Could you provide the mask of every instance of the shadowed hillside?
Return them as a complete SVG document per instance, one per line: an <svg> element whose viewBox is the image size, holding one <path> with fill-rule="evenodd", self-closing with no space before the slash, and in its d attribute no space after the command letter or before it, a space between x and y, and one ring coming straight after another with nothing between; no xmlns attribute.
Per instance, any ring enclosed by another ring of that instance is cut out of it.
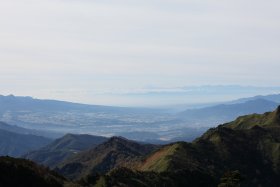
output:
<svg viewBox="0 0 280 187"><path fill-rule="evenodd" d="M0 155L4 156L8 155L11 156L18 157L25 153L33 150L38 149L46 145L52 141L51 139L45 138L40 136L25 134L20 134L4 130L0 130Z"/></svg>
<svg viewBox="0 0 280 187"><path fill-rule="evenodd" d="M29 161L22 159L16 159L9 157L0 157L0 169L1 173L0 178L0 186L7 187L62 187L64 186L73 187L78 185L74 185L69 182L63 177L62 177L56 173L45 168L41 167L30 161Z"/></svg>
<svg viewBox="0 0 280 187"><path fill-rule="evenodd" d="M142 156L146 155L156 149L158 146L147 144L140 144L136 142L119 137L113 137L97 147L81 153L71 158L59 166L60 167L56 170L60 173L70 178L78 179L92 173L105 173L115 168L122 166L131 166L132 163L139 160Z"/></svg>
<svg viewBox="0 0 280 187"><path fill-rule="evenodd" d="M62 162L74 155L79 153L80 152L90 148L93 148L107 140L107 138L98 136L86 135L80 135L68 134L64 136L63 137L56 140L50 144L36 151L33 151L28 153L23 156L24 158L29 159L41 164L48 166L52 168Z"/></svg>

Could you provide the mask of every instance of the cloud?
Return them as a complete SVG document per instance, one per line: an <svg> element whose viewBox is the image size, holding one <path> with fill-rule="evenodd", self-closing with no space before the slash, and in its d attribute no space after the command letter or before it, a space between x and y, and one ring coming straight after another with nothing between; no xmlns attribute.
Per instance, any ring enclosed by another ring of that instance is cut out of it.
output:
<svg viewBox="0 0 280 187"><path fill-rule="evenodd" d="M252 1L230 0L226 1L210 0L152 0L148 1L124 0L116 1L110 0L82 1L70 0L30 0L22 1L18 0L8 1L0 0L0 52L0 89L6 92L12 92L19 95L25 94L32 95L34 89L45 91L37 91L36 96L43 96L46 90L68 90L74 94L74 90L85 90L90 87L99 90L112 90L116 89L127 90L142 88L149 86L172 87L188 85L223 84L262 85L279 85L278 70L280 66L279 60L280 26L279 22L280 14L278 10L280 3L275 0L265 2L258 0ZM83 100L83 95L76 91L78 100ZM97 100L92 98L83 101L93 103ZM64 98L61 93L58 98Z"/></svg>

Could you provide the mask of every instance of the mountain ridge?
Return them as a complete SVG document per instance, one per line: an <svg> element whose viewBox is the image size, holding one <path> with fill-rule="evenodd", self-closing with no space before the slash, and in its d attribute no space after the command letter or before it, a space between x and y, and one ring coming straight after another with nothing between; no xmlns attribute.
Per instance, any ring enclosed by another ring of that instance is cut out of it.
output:
<svg viewBox="0 0 280 187"><path fill-rule="evenodd" d="M94 148L80 153L61 164L60 164L56 170L60 173L72 179L78 179L92 172L95 173L104 173L108 172L112 169L117 167L127 165L125 166L130 167L130 164L137 161L143 156L154 150L159 147L154 145L148 144L143 144L121 137L113 137Z"/></svg>
<svg viewBox="0 0 280 187"><path fill-rule="evenodd" d="M257 99L255 100L250 100L243 103L223 104L216 105L208 107L197 109L190 109L185 111L178 114L179 115L183 118L191 121L193 120L202 121L205 123L211 123L215 124L226 123L224 122L235 120L237 117L250 114L255 113L261 114L265 112L274 110L274 109L280 104L275 102L262 99ZM207 125L210 126L212 125Z"/></svg>
<svg viewBox="0 0 280 187"><path fill-rule="evenodd" d="M103 137L84 134L74 135L76 134L66 134L66 135L58 139L57 139L44 147L38 150L33 151L23 155L23 158L29 159L49 167L54 168L58 163L62 162L80 152L96 146L102 143L108 139L108 138Z"/></svg>
<svg viewBox="0 0 280 187"><path fill-rule="evenodd" d="M155 185L160 186L167 185L173 187L186 186L186 185L199 187L203 186L208 187L221 186L240 186L253 187L257 186L272 187L276 187L280 185L279 179L280 173L280 123L279 119L280 113L280 106L275 111L262 114L255 120L254 115L241 116L239 119L246 119L246 123L249 128L232 127L227 123L211 129L191 143L181 142L173 143L162 147L148 155L137 163L133 169L125 168L127 169L116 168L115 172L108 173L103 177L99 177L95 183L110 186L133 186L138 187ZM125 172L125 177L120 172ZM200 183L202 179L206 183ZM254 124L257 120L258 124ZM230 123L235 123L237 120ZM233 184L232 180L236 181Z"/></svg>
<svg viewBox="0 0 280 187"><path fill-rule="evenodd" d="M7 155L11 156L18 157L27 152L33 150L38 149L46 145L52 141L52 140L41 136L25 134L21 134L4 130L0 130L0 155L5 156Z"/></svg>

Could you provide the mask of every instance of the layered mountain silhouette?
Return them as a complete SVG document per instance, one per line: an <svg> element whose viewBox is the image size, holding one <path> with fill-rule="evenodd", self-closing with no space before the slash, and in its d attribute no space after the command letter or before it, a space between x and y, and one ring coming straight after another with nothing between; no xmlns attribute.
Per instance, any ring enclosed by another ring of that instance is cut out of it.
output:
<svg viewBox="0 0 280 187"><path fill-rule="evenodd" d="M93 133L103 135L114 135L121 136L138 141L145 141L151 143L167 143L160 140L167 140L167 142L180 140L187 141L191 141L201 135L206 131L205 127L209 128L233 120L238 116L253 113L262 113L266 111L271 111L277 106L280 99L279 95L263 96L254 97L214 106L197 109L187 110L179 114L175 114L167 110L159 109L135 108L115 107L105 106L89 105L67 102L52 100L42 100L29 97L19 97L11 95L9 96L0 96L0 120L10 124L18 125L13 127L19 133L31 134L53 138L58 138L67 133ZM153 126L152 130L149 128ZM22 127L26 128L20 130Z"/></svg>
<svg viewBox="0 0 280 187"><path fill-rule="evenodd" d="M262 114L253 114L239 117L234 121L210 129L204 134L191 143L183 142L177 142L166 145L160 146L139 143L120 137L113 137L92 148L77 153L66 159L60 163L58 161L55 170L69 179L76 180L75 184L70 185L112 187L110 186L123 187L144 187L157 186L180 187L190 186L193 187L210 187L215 186L224 187L228 186L233 187L237 186L252 187L258 186L267 187L280 187L280 106L273 112L269 112ZM35 171L39 171L40 175L33 174L30 168L25 168L26 163L35 163L25 160L15 159L15 160L8 158L9 164L2 167L9 169L11 165L16 168L21 168L21 165L17 166L18 162L24 162L22 172L33 176L45 185L50 186L69 184L69 181L52 172L44 169L41 171L39 166L34 165ZM71 145L76 146L69 141L65 141L66 143L59 143L64 141L56 141L57 143L53 143L54 150L61 150L64 146ZM7 179L11 180L11 173L18 173L12 169L10 173L5 173ZM41 176L47 176L47 183L43 183L45 178ZM70 137L76 135L66 135L64 138ZM2 162L0 158L0 170Z"/></svg>
<svg viewBox="0 0 280 187"><path fill-rule="evenodd" d="M197 109L190 109L180 113L179 115L187 120L191 121L204 122L207 126L207 122L210 127L211 125L212 124L216 124L223 123L229 121L231 121L240 116L254 113L258 113L261 114L268 111L272 111L280 104L278 103L270 100L266 100L261 98L255 98L257 99L248 100L244 100L244 102L240 103L223 104Z"/></svg>
<svg viewBox="0 0 280 187"><path fill-rule="evenodd" d="M136 161L133 168L125 167L115 168L103 176L93 175L87 177L85 183L93 183L98 186L182 186L243 186L259 186L276 187L280 185L279 177L280 173L280 106L276 111L260 115L256 114L240 117L236 121L213 128L209 130L202 136L191 143L180 142L167 145L148 155L141 161Z"/></svg>
<svg viewBox="0 0 280 187"><path fill-rule="evenodd" d="M9 156L18 157L30 151L38 149L46 145L52 141L53 140L44 137L28 134L21 134L0 129L0 155L4 156L8 155Z"/></svg>
<svg viewBox="0 0 280 187"><path fill-rule="evenodd" d="M278 103L280 103L280 94L272 94L270 95L258 95L253 97L243 98L233 101L232 103L244 103L244 102L253 100L262 99Z"/></svg>
<svg viewBox="0 0 280 187"><path fill-rule="evenodd" d="M78 152L84 151L90 148L93 148L107 140L107 138L99 136L87 135L80 135L68 134L58 139L46 146L38 150L30 152L24 155L23 158L29 159L41 164L48 166L52 168L56 166L60 163L64 161L74 155L80 153Z"/></svg>
<svg viewBox="0 0 280 187"><path fill-rule="evenodd" d="M136 108L118 107L98 105L93 105L77 103L62 101L56 100L42 99L38 99L26 96L27 97L10 95L6 96L0 95L0 114L1 114L8 111L12 112L16 112L23 111L21 112L30 111L42 111L47 112L52 111L80 111L87 112L92 111L105 112L109 112L120 113L124 112L128 113L133 112L140 112L140 113L147 110L153 111L155 110L144 108Z"/></svg>
<svg viewBox="0 0 280 187"><path fill-rule="evenodd" d="M32 135L40 136L45 137L49 139L55 139L59 137L63 136L63 134L59 133L52 132L40 130L31 129L25 128L15 125L11 125L0 121L0 130L3 130L19 134Z"/></svg>
<svg viewBox="0 0 280 187"><path fill-rule="evenodd" d="M28 129L23 128L18 126L12 125L10 125L6 123L0 121L0 129L3 130L16 133L21 134L33 134L34 132L34 135L36 131Z"/></svg>

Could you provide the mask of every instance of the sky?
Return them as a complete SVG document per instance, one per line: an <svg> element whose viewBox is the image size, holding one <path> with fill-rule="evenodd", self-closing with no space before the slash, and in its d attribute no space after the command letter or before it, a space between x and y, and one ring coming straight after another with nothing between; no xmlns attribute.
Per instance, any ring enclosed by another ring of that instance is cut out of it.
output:
<svg viewBox="0 0 280 187"><path fill-rule="evenodd" d="M280 2L275 0L229 0L225 1L213 0L62 0L0 0L0 94L11 94L72 101L85 103L111 105L141 105L176 104L184 102L196 102L202 99L188 95L188 99L180 101L181 98L167 100L163 97L155 97L147 99L150 92L175 92L181 88L206 85L231 85L263 87L280 87L280 78L279 74L280 64ZM234 98L238 96L233 94L226 97L219 96L220 100ZM207 99L202 100L212 102L217 99ZM267 94L272 93L271 89L267 89ZM248 92L239 96L247 96ZM261 93L266 93L264 88Z"/></svg>

